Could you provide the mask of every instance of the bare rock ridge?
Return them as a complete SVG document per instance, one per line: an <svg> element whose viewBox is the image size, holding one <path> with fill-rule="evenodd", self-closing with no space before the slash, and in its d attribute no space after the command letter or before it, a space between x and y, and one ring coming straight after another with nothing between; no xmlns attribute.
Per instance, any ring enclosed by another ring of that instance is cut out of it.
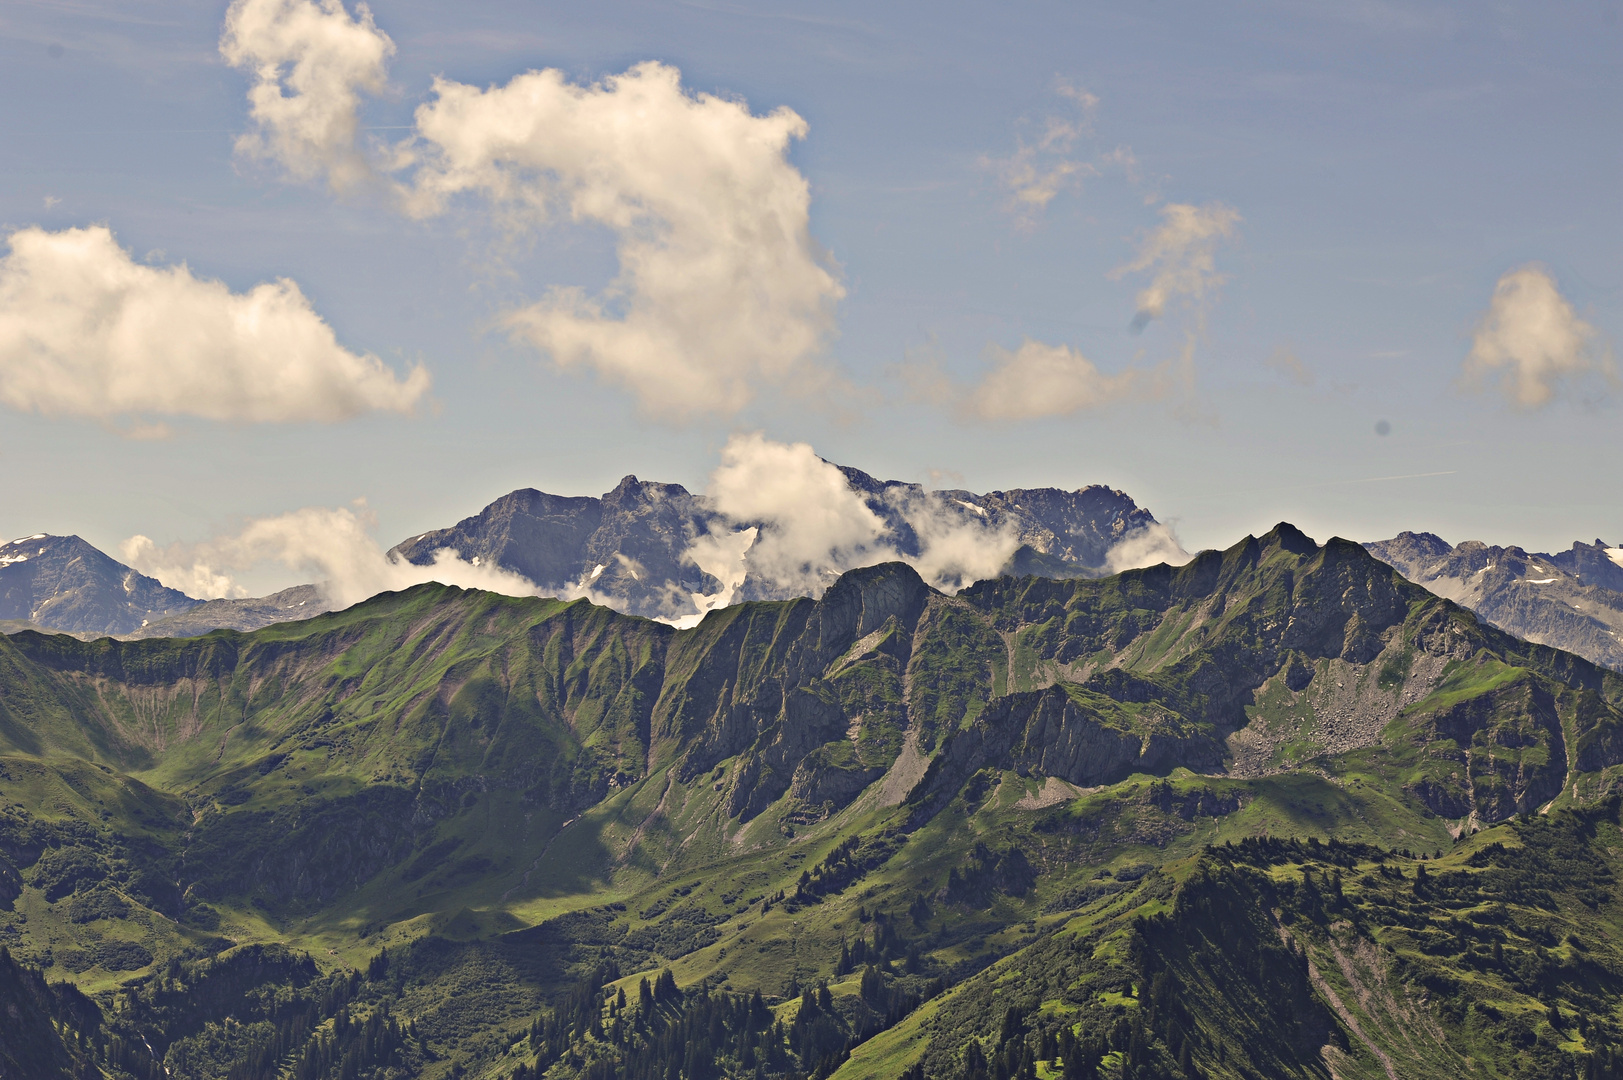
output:
<svg viewBox="0 0 1623 1080"><path fill-rule="evenodd" d="M1452 546L1434 534L1405 532L1389 540L1365 544L1366 548L1412 581L1479 614L1491 624L1524 639L1568 651L1616 670L1623 670L1623 548L1609 547L1598 538L1593 544L1575 543L1569 551L1551 555L1469 541Z"/></svg>
<svg viewBox="0 0 1623 1080"><path fill-rule="evenodd" d="M447 547L464 560L497 565L562 595L585 595L625 613L656 617L685 613L678 605L695 593L714 594L722 585L684 557L694 540L725 524L708 499L680 486L627 477L602 497L559 496L527 488L508 493L452 527L414 536L396 546L390 554L422 566ZM274 623L309 618L331 607L318 585L302 585L262 598L198 600L116 561L79 538L37 534L0 547L0 626L9 631L31 628L83 636L186 637L221 629L248 631ZM1154 517L1123 492L1098 485L1071 491L1042 487L980 494L964 491L926 491L921 485L878 480L857 469L841 467L849 484L886 525L885 544L901 556L919 556L922 543L906 512L920 507L1017 538L1019 544L1004 572L1064 578L1101 576L1112 548L1130 535L1157 524ZM749 576L732 599L785 599L800 592Z"/></svg>
<svg viewBox="0 0 1623 1080"><path fill-rule="evenodd" d="M413 537L396 546L392 552L420 566L432 562L436 550L449 549L465 560L492 563L521 574L544 589L577 590L624 612L658 617L673 614L671 597L719 591L722 584L683 558L693 541L727 524L708 498L677 485L645 481L629 475L601 498L561 497L530 489L514 491L454 526ZM839 467L850 485L885 525L884 543L902 557L920 556L923 544L913 522L920 511L1018 538L1018 546L1004 571L1056 577L1101 577L1111 549L1131 534L1158 524L1153 516L1123 492L1096 484L1073 491L1052 488L1020 489L979 494L960 490L928 491L918 484L879 480L852 467ZM750 574L735 599L783 599L798 593Z"/></svg>
<svg viewBox="0 0 1623 1080"><path fill-rule="evenodd" d="M249 631L275 623L307 619L331 609L331 605L318 585L305 584L282 590L264 597L214 599L198 603L187 610L152 621L122 636L133 639L171 637L191 637L219 629Z"/></svg>
<svg viewBox="0 0 1623 1080"><path fill-rule="evenodd" d="M185 613L203 603L115 561L79 537L37 534L0 545L0 619L76 634L132 634L148 624Z"/></svg>

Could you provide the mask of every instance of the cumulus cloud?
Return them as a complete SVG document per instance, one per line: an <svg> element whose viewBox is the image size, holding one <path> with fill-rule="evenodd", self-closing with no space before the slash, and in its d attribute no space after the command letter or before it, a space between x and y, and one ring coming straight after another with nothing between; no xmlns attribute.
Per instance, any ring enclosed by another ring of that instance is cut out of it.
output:
<svg viewBox="0 0 1623 1080"><path fill-rule="evenodd" d="M877 497L883 509L904 521L916 539L916 554L901 551L891 525L848 481L840 469L819 457L808 443L785 444L752 432L731 437L712 476L708 494L721 520L689 548L685 557L724 584L720 593L693 598L702 613L738 599L747 578L760 583L775 595L819 595L839 574L854 568L889 561L908 561L930 583L949 592L999 572L1020 545L1012 526L995 526L940 496L904 486L891 487Z"/></svg>
<svg viewBox="0 0 1623 1080"><path fill-rule="evenodd" d="M101 418L145 413L261 422L335 420L374 410L410 412L430 386L428 373L419 366L402 379L373 356L347 351L294 282L281 278L236 294L219 281L196 277L187 266L154 267L135 262L105 226L49 232L32 226L9 235L10 253L0 264L0 401L20 410Z"/></svg>
<svg viewBox="0 0 1623 1080"><path fill-rule="evenodd" d="M620 273L600 296L562 287L506 316L508 330L566 367L585 367L633 391L645 412L675 419L737 412L763 383L814 392L828 387L831 374L815 361L834 328L834 305L844 294L831 261L810 236L808 182L786 159L790 143L806 135L806 122L787 107L756 117L742 101L685 92L675 67L647 62L591 85L572 84L557 70L533 71L486 90L440 79L433 99L416 112L417 140L400 161L415 166L407 204L417 215L440 212L458 194L486 198L512 220L543 222L555 216L606 227L617 236Z"/></svg>
<svg viewBox="0 0 1623 1080"><path fill-rule="evenodd" d="M1616 379L1614 361L1599 341L1595 328L1579 317L1546 269L1533 263L1506 273L1497 282L1489 308L1480 320L1462 372L1467 385L1475 385L1498 374L1499 389L1510 403L1524 409L1536 409L1550 402L1560 383L1596 373Z"/></svg>
<svg viewBox="0 0 1623 1080"><path fill-rule="evenodd" d="M383 90L392 43L362 4L351 15L339 0L234 0L219 45L227 61L253 74L249 108L255 127L238 143L241 153L274 161L296 180L323 177L338 191L387 174L387 189L407 213L424 218L471 200L509 236L560 219L603 227L616 236L620 272L600 294L560 285L501 320L515 339L540 349L562 367L587 369L632 391L645 413L671 419L736 413L765 385L838 409L847 385L819 358L834 329L834 307L844 293L833 261L810 236L808 182L788 160L789 146L807 133L806 121L786 107L756 116L743 101L683 90L678 69L650 61L592 84L573 84L558 70L529 71L488 89L437 78L432 99L417 109L412 137L369 154L358 143L360 99Z"/></svg>
<svg viewBox="0 0 1623 1080"><path fill-rule="evenodd" d="M1233 208L1214 202L1199 206L1188 204L1169 204L1161 208L1162 224L1147 236L1135 259L1111 272L1112 279L1143 271L1153 271L1152 281L1136 297L1135 328L1163 315L1170 302L1183 298L1201 313L1210 295L1224 280L1215 270L1215 250L1219 241L1233 236L1241 217Z"/></svg>
<svg viewBox="0 0 1623 1080"><path fill-rule="evenodd" d="M992 347L993 366L966 399L966 407L976 416L991 420L1021 420L1068 414L1097 408L1126 399L1139 391L1144 381L1142 373L1129 369L1112 375L1101 372L1095 364L1074 348L1065 344L1053 345L1027 339L1015 351Z"/></svg>
<svg viewBox="0 0 1623 1080"><path fill-rule="evenodd" d="M987 350L988 368L976 383L961 382L948 373L938 356L924 350L910 355L907 361L891 370L905 388L907 400L951 409L963 418L997 422L1022 421L1094 410L1125 401L1153 399L1164 393L1168 380L1168 365L1149 373L1132 367L1113 374L1106 373L1072 346L1025 339L1014 351L991 344Z"/></svg>
<svg viewBox="0 0 1623 1080"><path fill-rule="evenodd" d="M955 592L979 580L995 577L1008 563L1021 544L1017 529L1009 522L993 526L967 508L935 493L914 494L905 489L898 491L887 492L887 501L898 511L915 533L920 547L919 555L905 557L928 583L946 592Z"/></svg>
<svg viewBox="0 0 1623 1080"><path fill-rule="evenodd" d="M818 457L808 443L787 444L768 440L760 432L732 436L722 451L720 464L712 475L708 491L717 512L742 526L758 524L759 534L746 552L749 572L788 590L818 591L842 570L895 558L895 550L881 540L886 524L850 486L840 469Z"/></svg>
<svg viewBox="0 0 1623 1080"><path fill-rule="evenodd" d="M1176 566L1188 562L1192 556L1181 545L1171 527L1159 522L1131 531L1107 552L1105 570L1114 573L1165 563Z"/></svg>
<svg viewBox="0 0 1623 1080"><path fill-rule="evenodd" d="M123 561L165 584L201 598L240 597L248 594L233 576L262 565L277 564L316 581L335 608L347 607L382 592L399 590L430 581L517 596L538 595L536 586L518 574L492 565L464 561L450 548L435 552L433 565L417 566L387 553L371 534L372 515L347 508L304 508L277 516L250 520L240 532L193 544L179 543L160 548L145 536L136 535L120 544Z"/></svg>
<svg viewBox="0 0 1623 1080"><path fill-rule="evenodd" d="M1186 395L1194 394L1194 350L1203 333L1206 310L1222 278L1216 271L1215 250L1218 242L1233 235L1240 218L1236 211L1217 202L1201 206L1174 204L1162 207L1162 224L1146 237L1135 259L1111 272L1112 279L1148 270L1153 279L1137 296L1134 330L1163 315L1174 302L1182 301L1193 317L1179 352L1148 369L1132 366L1109 374L1073 346L1025 339L1017 349L988 346L989 367L974 384L959 381L949 374L932 347L914 352L891 372L903 383L908 400L952 409L963 417L991 421L1019 421L1075 414L1129 401L1161 399L1181 386ZM1311 373L1289 354L1279 354L1272 363L1286 362L1293 378L1311 380ZM1179 415L1194 415L1186 402Z"/></svg>
<svg viewBox="0 0 1623 1080"><path fill-rule="evenodd" d="M238 154L276 163L292 178L303 181L324 178L335 192L352 188L372 177L374 169L357 141L362 94L377 94L387 86L386 63L395 50L391 39L378 29L366 4L358 4L352 17L338 0L236 0L227 11L219 48L226 62L251 74L253 82L248 95L253 128L236 141Z"/></svg>

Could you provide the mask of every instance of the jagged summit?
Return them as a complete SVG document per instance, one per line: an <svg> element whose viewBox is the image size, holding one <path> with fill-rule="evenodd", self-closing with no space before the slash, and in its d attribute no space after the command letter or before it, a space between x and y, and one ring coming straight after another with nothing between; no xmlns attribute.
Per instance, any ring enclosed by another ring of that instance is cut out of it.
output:
<svg viewBox="0 0 1623 1080"><path fill-rule="evenodd" d="M862 554L811 553L800 573L766 572L741 554L740 579L730 587L694 560L695 543L765 524L724 518L713 499L678 485L649 482L628 474L613 490L598 498L557 496L527 488L507 494L453 527L421 534L397 545L393 553L423 566L441 549L517 572L544 589L566 595L589 595L618 610L656 617L694 616L705 608L695 597L727 594L732 599L776 599L819 593L845 568L840 558L865 559ZM999 572L1065 577L1108 573L1112 553L1126 540L1157 528L1157 520L1122 491L1095 484L1072 491L1051 488L1017 489L980 494L962 490L927 490L920 484L881 480L850 466L835 466L883 526L872 542L882 556L919 559L939 533L949 531L1002 553L979 577Z"/></svg>
<svg viewBox="0 0 1623 1080"><path fill-rule="evenodd" d="M77 536L56 536L40 533L0 545L0 620L23 622L71 633L90 634L128 634L149 623L185 612L201 602L121 564Z"/></svg>
<svg viewBox="0 0 1623 1080"><path fill-rule="evenodd" d="M1122 491L1096 485L1072 491L1044 488L990 492L928 491L919 484L878 480L856 468L835 466L880 526L868 546L841 552L806 552L765 570L751 561L745 530L770 531L773 525L724 519L711 499L678 485L626 476L601 497L561 496L526 487L509 493L454 526L414 536L397 545L389 554L423 566L447 547L464 561L512 570L547 594L583 596L626 613L691 622L712 608L743 600L818 595L849 566L901 557L919 562L944 535L953 539L942 548L975 552L971 567L936 566L937 573L967 581L1001 572L1059 577L1105 574L1124 541L1150 536L1149 558L1182 554L1149 514ZM243 630L308 617L331 606L317 585L301 585L267 597L200 601L137 572L76 538L37 534L0 547L0 622L82 635L185 636L220 628ZM735 547L732 567L695 558L696 544L719 538ZM731 579L724 582L698 564L702 562Z"/></svg>
<svg viewBox="0 0 1623 1080"><path fill-rule="evenodd" d="M1498 546L1471 539L1452 546L1435 534L1406 532L1364 546L1411 580L1478 613L1490 623L1519 637L1560 648L1617 670L1623 670L1623 548L1610 547L1598 538L1593 545L1576 542L1569 551L1554 554L1530 553L1517 546Z"/></svg>

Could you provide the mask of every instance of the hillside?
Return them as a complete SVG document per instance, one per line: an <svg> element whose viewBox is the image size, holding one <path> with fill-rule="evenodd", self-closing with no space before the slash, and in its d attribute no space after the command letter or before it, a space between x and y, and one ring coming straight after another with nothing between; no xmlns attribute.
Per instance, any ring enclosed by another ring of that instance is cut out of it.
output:
<svg viewBox="0 0 1623 1080"><path fill-rule="evenodd" d="M1615 670L1623 670L1623 562L1623 549L1609 548L1600 539L1591 545L1576 542L1569 551L1551 555L1469 541L1453 546L1432 534L1403 533L1393 539L1365 545L1370 551L1411 580L1478 613L1491 624L1517 636L1574 653Z"/></svg>
<svg viewBox="0 0 1623 1080"><path fill-rule="evenodd" d="M1407 1076L1456 1075L1461 1053L1485 1076L1554 1075L1605 1065L1618 1035L1593 1009L1611 985L1613 791L1623 762L1623 679L1585 660L1505 635L1342 540L1320 546L1286 525L1221 552L1101 579L996 578L946 597L898 563L847 573L818 600L742 603L683 631L590 605L423 586L299 623L178 640L85 642L25 632L0 642L0 938L18 961L83 988L100 1012L65 1024L64 1048L135 1076L530 1076L629 1076L674 1075L1005 1076L1384 1075L1383 1053ZM1462 873L1492 889L1467 906Z"/></svg>

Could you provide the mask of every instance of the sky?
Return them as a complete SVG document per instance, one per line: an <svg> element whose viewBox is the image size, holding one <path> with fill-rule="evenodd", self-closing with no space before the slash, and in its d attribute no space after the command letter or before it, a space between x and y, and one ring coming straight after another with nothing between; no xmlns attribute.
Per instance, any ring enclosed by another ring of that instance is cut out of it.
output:
<svg viewBox="0 0 1623 1080"><path fill-rule="evenodd" d="M207 549L250 592L297 583L324 528L366 531L380 546L459 520L515 487L600 495L628 473L705 490L738 446L799 444L883 478L978 490L1102 483L1125 490L1198 551L1289 520L1314 536L1375 540L1409 529L1543 550L1623 537L1616 340L1623 329L1620 4L888 4L418 2L11 0L0 22L0 531L76 533L112 554Z"/></svg>

